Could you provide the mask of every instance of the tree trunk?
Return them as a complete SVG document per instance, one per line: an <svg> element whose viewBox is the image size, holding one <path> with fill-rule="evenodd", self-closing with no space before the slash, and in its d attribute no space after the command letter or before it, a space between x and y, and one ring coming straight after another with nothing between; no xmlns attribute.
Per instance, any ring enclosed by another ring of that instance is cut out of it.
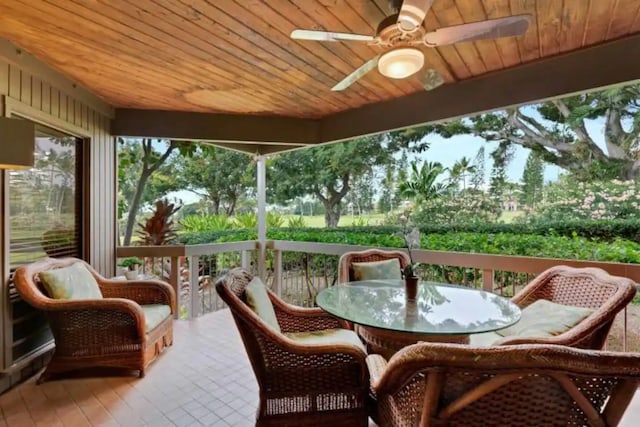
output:
<svg viewBox="0 0 640 427"><path fill-rule="evenodd" d="M210 211L212 211L213 215L218 215L220 212L220 198L210 197Z"/></svg>
<svg viewBox="0 0 640 427"><path fill-rule="evenodd" d="M328 228L337 228L340 218L340 203L334 203L332 206L328 203L323 203L325 208L325 226Z"/></svg>
<svg viewBox="0 0 640 427"><path fill-rule="evenodd" d="M137 213L139 209L145 187L148 180L152 172L148 170L144 169L143 170L138 181L138 184L134 196L129 209L127 221L123 243L124 246L129 246L130 244Z"/></svg>

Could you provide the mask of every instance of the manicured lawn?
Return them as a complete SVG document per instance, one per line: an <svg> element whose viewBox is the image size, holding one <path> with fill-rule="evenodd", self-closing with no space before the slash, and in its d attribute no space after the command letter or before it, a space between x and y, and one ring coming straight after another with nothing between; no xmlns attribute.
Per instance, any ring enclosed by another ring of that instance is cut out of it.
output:
<svg viewBox="0 0 640 427"><path fill-rule="evenodd" d="M505 211L504 210L499 218L499 221L506 223L512 223L515 217L520 216L524 214L524 212L520 210L518 211Z"/></svg>

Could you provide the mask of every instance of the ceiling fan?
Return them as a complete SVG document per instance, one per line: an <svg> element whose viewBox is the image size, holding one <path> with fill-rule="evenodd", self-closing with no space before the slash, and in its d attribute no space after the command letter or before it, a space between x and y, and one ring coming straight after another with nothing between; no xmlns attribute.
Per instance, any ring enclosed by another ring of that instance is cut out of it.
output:
<svg viewBox="0 0 640 427"><path fill-rule="evenodd" d="M331 91L343 91L376 67L383 76L396 79L403 79L415 74L424 67L424 54L417 46L435 47L457 43L521 35L527 31L532 15L518 15L446 27L427 32L422 24L434 0L403 0L399 8L400 0L390 2L397 13L382 20L378 26L375 36L299 29L292 31L291 38L302 40L327 41L347 41L366 42L389 50L371 59L358 68L333 87ZM421 82L426 90L430 90L444 83L442 76L435 69L429 69L422 77Z"/></svg>

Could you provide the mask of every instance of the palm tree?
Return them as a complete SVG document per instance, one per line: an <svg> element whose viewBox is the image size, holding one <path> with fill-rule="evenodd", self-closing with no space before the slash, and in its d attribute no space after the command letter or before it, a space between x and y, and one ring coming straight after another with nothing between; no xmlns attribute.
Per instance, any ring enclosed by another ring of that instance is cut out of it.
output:
<svg viewBox="0 0 640 427"><path fill-rule="evenodd" d="M425 202L436 199L447 193L452 186L451 182L436 182L439 176L447 170L439 162L424 162L419 169L417 162L411 162L411 173L409 178L405 181L399 184L399 188L400 194L404 197L411 198L418 202L421 201Z"/></svg>
<svg viewBox="0 0 640 427"><path fill-rule="evenodd" d="M473 164L472 166L470 159L465 156L460 159L456 161L451 170L450 175L450 179L456 184L456 188L459 180L462 179L463 187L463 192L466 188L466 176L475 172L476 168Z"/></svg>

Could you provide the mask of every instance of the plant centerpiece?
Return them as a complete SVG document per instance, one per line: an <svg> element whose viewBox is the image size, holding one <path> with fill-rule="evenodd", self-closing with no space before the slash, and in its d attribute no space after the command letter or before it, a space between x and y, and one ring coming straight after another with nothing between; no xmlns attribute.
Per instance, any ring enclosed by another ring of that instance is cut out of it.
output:
<svg viewBox="0 0 640 427"><path fill-rule="evenodd" d="M130 257L122 260L118 265L127 269L124 274L128 280L134 280L138 278L138 269L142 262L139 258L135 257Z"/></svg>
<svg viewBox="0 0 640 427"><path fill-rule="evenodd" d="M419 279L416 270L419 264L413 261L412 249L420 248L420 236L419 230L416 226L409 231L409 215L407 214L401 216L401 221L403 226L402 235L409 255L410 263L405 266L403 272L407 299L410 301L414 301L417 295L417 290Z"/></svg>

